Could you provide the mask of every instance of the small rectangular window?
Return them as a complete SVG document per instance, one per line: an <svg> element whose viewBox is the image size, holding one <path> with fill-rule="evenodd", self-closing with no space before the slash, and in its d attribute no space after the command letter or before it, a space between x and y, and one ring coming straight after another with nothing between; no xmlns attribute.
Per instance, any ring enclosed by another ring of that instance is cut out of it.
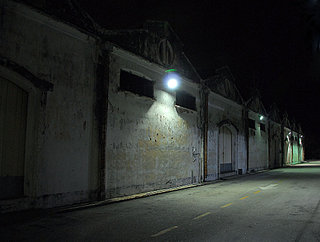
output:
<svg viewBox="0 0 320 242"><path fill-rule="evenodd" d="M176 94L176 105L178 105L182 107L188 108L189 109L197 111L196 110L196 99L195 97L191 95L186 92L182 91L177 91Z"/></svg>
<svg viewBox="0 0 320 242"><path fill-rule="evenodd" d="M255 129L255 120L249 118L249 124L248 122L249 128L254 129Z"/></svg>
<svg viewBox="0 0 320 242"><path fill-rule="evenodd" d="M265 124L261 123L260 124L260 130L265 132Z"/></svg>
<svg viewBox="0 0 320 242"><path fill-rule="evenodd" d="M153 98L154 96L153 88L154 82L139 76L133 74L126 71L121 70L120 75L120 90L127 91L129 91L138 95Z"/></svg>

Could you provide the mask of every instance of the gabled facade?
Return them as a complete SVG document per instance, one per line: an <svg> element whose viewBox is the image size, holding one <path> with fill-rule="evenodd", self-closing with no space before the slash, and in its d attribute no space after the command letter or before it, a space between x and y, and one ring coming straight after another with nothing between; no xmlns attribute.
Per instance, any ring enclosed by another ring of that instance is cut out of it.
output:
<svg viewBox="0 0 320 242"><path fill-rule="evenodd" d="M269 129L268 127L269 139L269 166L270 168L274 168L281 167L282 165L282 160L283 150L282 152L283 142L281 121L279 109L277 108L276 104L273 104L270 108L269 114L268 117L268 123Z"/></svg>
<svg viewBox="0 0 320 242"><path fill-rule="evenodd" d="M293 121L291 123L289 122L288 115L285 113L282 124L283 125L284 143L284 155L283 162L285 165L289 165L297 163L304 160L304 148L303 144L304 144L303 140L304 140L302 132L300 127Z"/></svg>
<svg viewBox="0 0 320 242"><path fill-rule="evenodd" d="M208 127L207 134L208 139L207 148L207 159L205 173L206 180L213 180L232 175L246 173L247 169L246 164L246 147L244 113L243 100L237 88L231 79L230 76L220 72L213 77L206 80L206 85L208 86L207 97L207 106L208 118L206 119Z"/></svg>
<svg viewBox="0 0 320 242"><path fill-rule="evenodd" d="M177 70L178 73L194 82L199 83L201 78L186 56L183 51L183 44L168 22L164 21L152 21L148 20L144 25L142 29L130 30L114 30L112 31L108 30L103 32L103 37L109 41L126 50L163 67L169 69L173 68Z"/></svg>
<svg viewBox="0 0 320 242"><path fill-rule="evenodd" d="M288 114L286 112L283 117L282 124L283 128L283 132L284 146L283 144L284 149L283 164L286 165L291 165L293 162L293 143L294 135L293 135L290 122L288 118Z"/></svg>
<svg viewBox="0 0 320 242"><path fill-rule="evenodd" d="M268 141L268 124L267 113L265 108L261 100L259 95L255 95L246 102L247 114L248 120L247 118L248 135L247 133L248 157L247 156L249 171L253 171L265 169L269 167Z"/></svg>
<svg viewBox="0 0 320 242"><path fill-rule="evenodd" d="M121 31L118 38L114 32L112 41L116 43L108 53L109 63L109 79L106 130L106 154L105 170L106 174L105 189L107 198L178 186L192 183L200 182L202 176L200 155L202 150L200 122L200 92L198 76L191 64L187 60L182 51L182 45L168 24L159 22L147 22L145 31L127 31ZM164 80L168 69L176 69L180 77L179 89L175 91L169 90ZM125 39L137 39L144 45L135 50ZM133 81L135 87L130 86ZM145 90L146 86L149 86L149 90Z"/></svg>

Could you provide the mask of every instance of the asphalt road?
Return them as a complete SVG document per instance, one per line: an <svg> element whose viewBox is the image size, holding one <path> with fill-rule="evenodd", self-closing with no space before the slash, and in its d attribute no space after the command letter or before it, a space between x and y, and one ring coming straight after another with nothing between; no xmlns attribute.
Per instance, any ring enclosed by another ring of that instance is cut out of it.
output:
<svg viewBox="0 0 320 242"><path fill-rule="evenodd" d="M278 169L253 175L246 175L212 184L119 203L64 213L59 213L38 217L12 224L2 225L0 229L0 240L53 241L309 241L320 241L320 160L287 168Z"/></svg>

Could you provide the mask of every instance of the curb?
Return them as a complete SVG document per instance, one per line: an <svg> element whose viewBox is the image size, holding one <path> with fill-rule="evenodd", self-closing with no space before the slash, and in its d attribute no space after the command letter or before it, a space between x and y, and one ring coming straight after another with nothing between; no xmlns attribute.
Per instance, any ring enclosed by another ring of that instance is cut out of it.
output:
<svg viewBox="0 0 320 242"><path fill-rule="evenodd" d="M218 181L210 182L205 182L197 184L186 185L173 188L163 189L148 192L131 195L127 196L108 199L101 201L96 202L92 202L85 204L80 205L76 205L66 208L61 208L56 210L55 212L58 213L65 213L79 210L91 208L121 202L142 198L158 195L171 192L193 188L205 185L213 184L214 183L219 182L219 179Z"/></svg>
<svg viewBox="0 0 320 242"><path fill-rule="evenodd" d="M55 209L56 214L57 213L65 213L80 210L92 208L120 202L142 198L158 195L171 192L188 189L191 188L218 183L224 181L240 178L270 171L270 169L263 169L265 170L255 171L257 172L248 173L240 175L236 175L228 177L217 179L219 180L207 181L196 184L187 185L171 188L157 190L143 193L135 194L127 196L108 199L101 201L95 202L91 202L83 204L72 205L69 207L63 208L59 208Z"/></svg>

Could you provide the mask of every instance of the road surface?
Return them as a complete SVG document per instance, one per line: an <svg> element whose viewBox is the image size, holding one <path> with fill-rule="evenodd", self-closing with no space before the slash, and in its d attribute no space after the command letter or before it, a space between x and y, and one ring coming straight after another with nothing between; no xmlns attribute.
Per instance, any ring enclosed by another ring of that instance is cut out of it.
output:
<svg viewBox="0 0 320 242"><path fill-rule="evenodd" d="M309 241L320 241L320 160L291 167L278 169L252 175L245 175L211 184L149 197L64 213L56 213L44 216L38 216L31 219L22 219L18 222L3 224L0 229L0 240L51 241Z"/></svg>

